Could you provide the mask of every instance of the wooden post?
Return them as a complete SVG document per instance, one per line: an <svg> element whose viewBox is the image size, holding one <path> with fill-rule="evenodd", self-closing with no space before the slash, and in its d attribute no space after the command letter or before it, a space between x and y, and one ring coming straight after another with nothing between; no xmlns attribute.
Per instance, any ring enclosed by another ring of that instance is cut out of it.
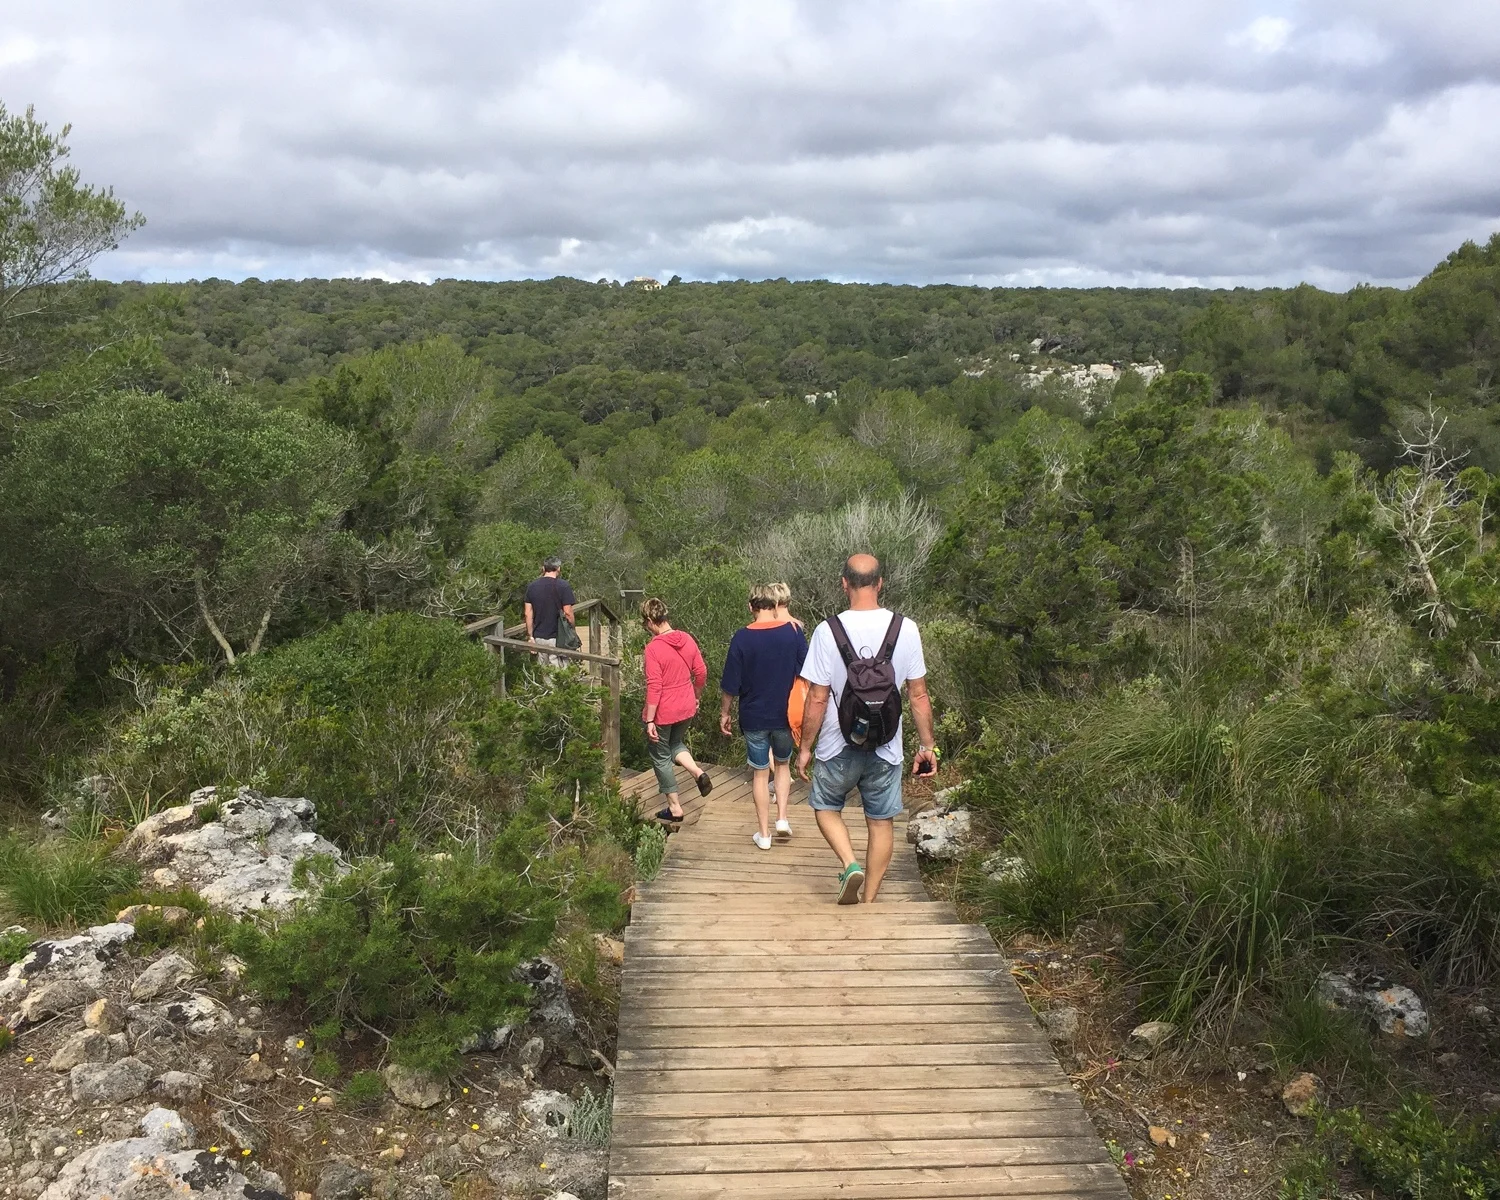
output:
<svg viewBox="0 0 1500 1200"><path fill-rule="evenodd" d="M589 625L590 637L589 648L590 652L596 655L607 655L607 650L602 647L600 634L601 624L599 608L596 604L589 612ZM597 665L590 663L589 668L589 674L596 679L600 678L601 673Z"/></svg>
<svg viewBox="0 0 1500 1200"><path fill-rule="evenodd" d="M606 667L609 697L602 709L604 720L602 729L608 774L614 780L618 781L620 773L621 693L621 667L616 664Z"/></svg>

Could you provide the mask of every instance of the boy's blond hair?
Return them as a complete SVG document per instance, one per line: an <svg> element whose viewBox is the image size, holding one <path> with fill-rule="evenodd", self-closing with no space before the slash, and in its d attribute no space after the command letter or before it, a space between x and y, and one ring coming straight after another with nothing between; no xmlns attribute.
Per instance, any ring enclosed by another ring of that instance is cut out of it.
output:
<svg viewBox="0 0 1500 1200"><path fill-rule="evenodd" d="M791 590L787 582L776 582L766 586L779 609L788 606L791 598Z"/></svg>

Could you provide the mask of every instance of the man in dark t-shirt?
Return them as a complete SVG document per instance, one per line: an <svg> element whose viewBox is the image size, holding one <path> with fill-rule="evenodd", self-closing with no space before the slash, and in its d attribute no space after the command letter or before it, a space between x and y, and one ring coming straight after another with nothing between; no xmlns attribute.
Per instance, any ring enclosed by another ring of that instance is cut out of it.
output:
<svg viewBox="0 0 1500 1200"><path fill-rule="evenodd" d="M547 559L542 565L542 575L529 584L526 591L524 613L528 641L541 645L556 646L560 614L573 624L575 596L569 583L559 578L562 561L555 556ZM539 660L544 666L561 667L567 661L558 655L541 654Z"/></svg>
<svg viewBox="0 0 1500 1200"><path fill-rule="evenodd" d="M775 589L768 585L758 585L750 591L749 603L755 621L733 634L721 678L721 732L732 735L731 713L734 700L738 698L740 725L745 740L748 766L752 769L752 793L760 829L752 838L759 848L769 850L773 840L769 823L770 779L775 773L778 816L775 825L775 840L786 841L792 834L786 811L790 792L790 760L794 746L787 716L789 694L804 662L808 644L805 634L792 622L777 618Z"/></svg>

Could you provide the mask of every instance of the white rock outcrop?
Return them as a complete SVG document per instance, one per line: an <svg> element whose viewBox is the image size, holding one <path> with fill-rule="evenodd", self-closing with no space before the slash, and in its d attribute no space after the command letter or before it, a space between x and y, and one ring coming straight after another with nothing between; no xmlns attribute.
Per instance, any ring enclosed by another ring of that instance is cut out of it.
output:
<svg viewBox="0 0 1500 1200"><path fill-rule="evenodd" d="M190 887L211 905L239 913L265 908L286 909L306 894L293 883L293 871L301 859L327 857L341 874L349 869L339 848L315 832L316 810L306 798L269 797L245 787L229 798L220 798L217 789L210 787L194 791L187 804L159 812L137 826L122 845L122 853L151 870L151 883L160 888ZM200 815L207 806L215 819L203 822Z"/></svg>
<svg viewBox="0 0 1500 1200"><path fill-rule="evenodd" d="M285 1200L280 1177L252 1165L245 1169L221 1155L190 1148L196 1136L193 1126L171 1109L154 1108L141 1119L142 1136L98 1144L73 1158L41 1195L41 1200L159 1200L165 1196L191 1196L198 1200Z"/></svg>

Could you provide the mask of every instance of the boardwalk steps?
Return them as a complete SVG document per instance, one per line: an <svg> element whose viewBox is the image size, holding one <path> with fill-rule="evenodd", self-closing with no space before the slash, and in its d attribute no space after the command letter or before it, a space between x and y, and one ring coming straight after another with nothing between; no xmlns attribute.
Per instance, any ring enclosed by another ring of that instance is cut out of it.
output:
<svg viewBox="0 0 1500 1200"><path fill-rule="evenodd" d="M928 899L899 821L895 859L877 905L840 907L833 903L836 864L818 834L800 786L794 796L792 841L761 852L749 840L754 827L747 779L714 768L717 787L704 802L683 775L687 821L673 837L659 878L641 886L626 939L610 1169L610 1200L893 1200L1049 1197L1125 1200L1126 1190L987 931L961 922L950 905ZM659 805L649 773L626 782L650 810ZM851 808L850 830L863 861L863 815Z"/></svg>

